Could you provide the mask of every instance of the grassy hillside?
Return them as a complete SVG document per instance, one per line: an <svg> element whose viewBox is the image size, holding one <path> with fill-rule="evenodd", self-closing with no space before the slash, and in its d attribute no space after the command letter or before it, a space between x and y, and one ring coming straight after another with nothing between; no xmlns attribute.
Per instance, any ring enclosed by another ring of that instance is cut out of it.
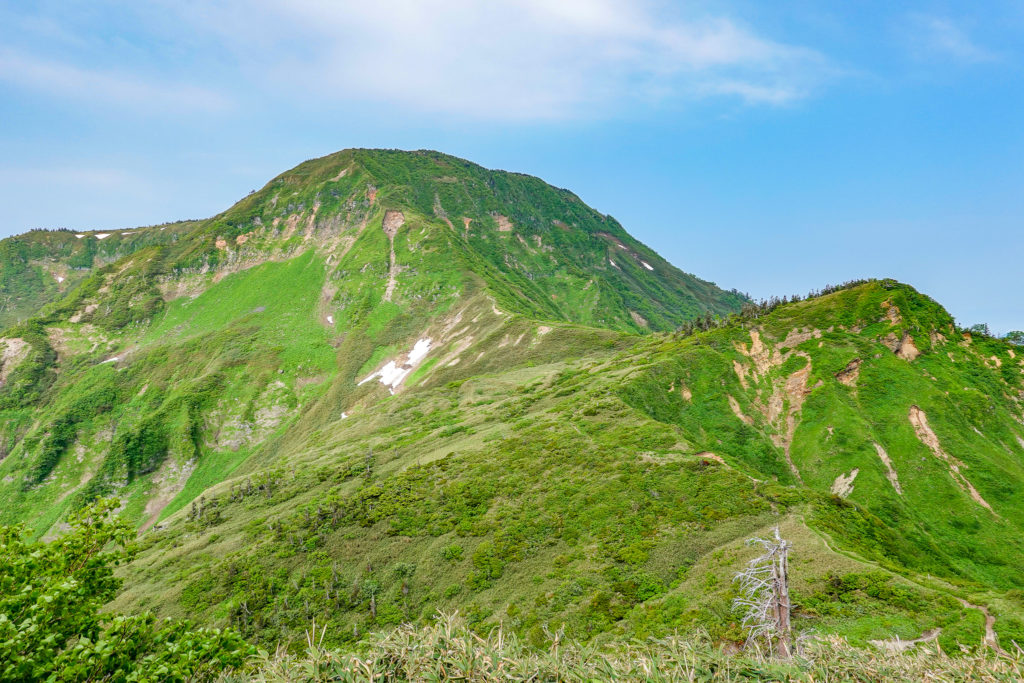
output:
<svg viewBox="0 0 1024 683"><path fill-rule="evenodd" d="M414 225L408 233L447 228L449 257L485 280L503 308L537 318L562 320L626 330L667 330L708 311L719 315L736 311L745 299L680 271L630 236L617 221L586 206L577 196L530 176L486 169L468 161L431 151L348 150L298 165L210 222L204 229L229 241L260 232L267 224L284 226L284 235L299 233L325 216L350 214L365 206L401 210Z"/></svg>
<svg viewBox="0 0 1024 683"><path fill-rule="evenodd" d="M740 640L730 578L754 552L743 541L778 525L794 544L793 585L797 627L846 636L855 645L932 631L946 651L1024 640L1022 360L1013 347L994 339L962 334L939 304L898 282L868 282L780 306L757 306L675 269L569 192L432 152L350 150L300 165L209 221L139 232L148 236L93 263L68 292L40 290L50 303L5 331L0 346L0 523L25 522L38 538L59 535L67 515L99 496L118 496L122 517L140 529L140 550L114 607L130 613L141 608L237 628L259 643L294 637L328 614L330 643L345 645L369 633L457 608L476 629L503 624L533 645L546 645L554 631L595 643L703 629L715 640ZM116 246L115 237L46 234L71 250Z"/></svg>
<svg viewBox="0 0 1024 683"><path fill-rule="evenodd" d="M86 277L93 269L112 262L147 246L172 243L183 233L194 227L193 221L146 228L101 232L97 231L78 233L67 230L36 230L0 241L0 330L36 315L43 306L64 296Z"/></svg>
<svg viewBox="0 0 1024 683"><path fill-rule="evenodd" d="M126 514L144 526L224 476L253 453L285 437L305 400L398 352L416 330L446 342L465 332L457 321L469 307L493 319L476 332L490 332L519 316L636 331L668 328L704 313L735 310L743 299L680 272L631 239L616 223L584 206L575 196L526 176L495 172L440 154L353 150L303 164L213 219L120 233L35 233L3 242L13 265L0 264L3 281L27 292L17 310L51 299L35 315L8 329L0 363L0 454L7 456L0 491L3 521L30 519L37 533L46 533L64 514L96 496L117 493L127 500ZM36 287L20 266L37 262L66 273L70 288ZM408 379L417 382L439 359L432 357ZM622 265L610 266L612 250Z"/></svg>
<svg viewBox="0 0 1024 683"><path fill-rule="evenodd" d="M382 388L352 387L359 374L341 375L271 448L266 448L143 541L144 552L130 570L129 589L117 603L233 624L252 637L272 640L301 632L314 616L330 615L330 635L337 643L411 619L427 619L438 609L460 609L475 626L504 623L535 644L545 643L545 629L564 627L573 638L605 640L704 628L716 638L738 639L731 576L752 553L742 542L778 523L795 545L793 574L798 625L848 636L855 644L940 629L939 644L948 650L981 644L988 610L1005 645L1022 637L1018 487L1021 483L1020 362L1002 342L953 337L948 316L928 299L896 283L870 283L692 336L624 337L559 326L542 335L539 326L508 323L459 352L465 363L436 363L411 390L391 396ZM960 461L961 482L917 435L910 419L912 405L923 411L944 452ZM983 418L971 423L956 391L984 394ZM912 360L898 356L888 346L906 330L923 354ZM482 365L517 338L523 351L499 365ZM842 373L855 357L863 359L854 384ZM857 468L852 484L832 495L837 479ZM894 478L873 444L885 449Z"/></svg>

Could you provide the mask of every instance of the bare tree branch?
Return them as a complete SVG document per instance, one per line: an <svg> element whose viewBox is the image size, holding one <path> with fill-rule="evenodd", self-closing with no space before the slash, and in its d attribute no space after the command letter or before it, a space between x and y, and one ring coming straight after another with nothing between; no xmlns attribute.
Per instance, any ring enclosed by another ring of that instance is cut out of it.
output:
<svg viewBox="0 0 1024 683"><path fill-rule="evenodd" d="M749 562L746 569L736 574L733 581L739 584L740 594L733 602L733 607L744 611L742 625L748 632L746 646L761 640L766 643L770 652L785 658L790 657L792 652L792 637L790 619L791 610L788 587L788 554L791 544L780 537L778 526L774 530L774 539L753 538L748 540L748 544L761 546L764 552Z"/></svg>

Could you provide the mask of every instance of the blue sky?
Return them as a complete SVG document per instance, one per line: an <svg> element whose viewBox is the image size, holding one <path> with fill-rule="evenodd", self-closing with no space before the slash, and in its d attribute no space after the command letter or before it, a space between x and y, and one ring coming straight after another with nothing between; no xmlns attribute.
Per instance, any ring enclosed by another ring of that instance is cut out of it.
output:
<svg viewBox="0 0 1024 683"><path fill-rule="evenodd" d="M884 2L837 0L666 2L639 0L362 0L238 0L0 2L0 237L38 227L117 228L212 215L297 162L347 147L433 148L489 166L530 173L572 190L683 269L758 297L796 293L857 277L896 277L937 298L964 324L986 321L998 332L1024 328L1024 0L972 2Z"/></svg>

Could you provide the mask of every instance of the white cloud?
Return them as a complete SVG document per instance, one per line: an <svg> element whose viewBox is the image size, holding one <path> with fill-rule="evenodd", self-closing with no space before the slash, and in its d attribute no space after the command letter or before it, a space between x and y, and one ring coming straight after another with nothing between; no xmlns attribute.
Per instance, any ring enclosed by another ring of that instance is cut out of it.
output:
<svg viewBox="0 0 1024 683"><path fill-rule="evenodd" d="M926 15L913 15L911 19L911 33L913 49L919 58L928 59L938 57L969 63L979 63L997 61L999 56L974 42L964 29L948 18Z"/></svg>
<svg viewBox="0 0 1024 683"><path fill-rule="evenodd" d="M726 96L753 104L780 104L806 97L830 75L826 60L813 50L787 45L762 37L726 16L680 16L673 5L629 0L387 0L221 0L215 3L169 4L197 29L213 36L234 55L255 87L294 98L297 106L336 103L382 102L411 111L450 114L472 119L554 119L612 112L643 100L683 100Z"/></svg>
<svg viewBox="0 0 1024 683"><path fill-rule="evenodd" d="M188 84L155 82L127 73L93 69L45 59L29 54L8 49L0 51L0 80L52 96L94 103L163 111L188 111L211 112L223 110L228 106L228 100L220 94L208 89Z"/></svg>

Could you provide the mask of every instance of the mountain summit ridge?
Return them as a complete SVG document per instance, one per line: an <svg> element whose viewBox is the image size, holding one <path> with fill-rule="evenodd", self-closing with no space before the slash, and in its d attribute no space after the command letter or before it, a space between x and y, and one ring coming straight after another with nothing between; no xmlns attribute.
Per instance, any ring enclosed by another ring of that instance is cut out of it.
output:
<svg viewBox="0 0 1024 683"><path fill-rule="evenodd" d="M464 267L483 277L507 305L525 314L628 330L670 329L707 311L720 315L738 310L744 299L677 270L629 235L615 220L587 207L576 195L524 174L489 170L474 163L435 151L347 150L297 165L211 221L207 229L218 233L228 243L247 234L254 220L305 223L307 232L316 232L338 208L401 211L403 222L443 225L449 229L449 248L462 259ZM575 295L593 289L591 301L572 301Z"/></svg>
<svg viewBox="0 0 1024 683"><path fill-rule="evenodd" d="M371 222L376 231L388 210L400 213L407 231L433 226L425 244L451 253L451 260L418 266L419 257L408 252L409 236L400 236L396 259L382 275L373 264L368 270L384 279L384 291L378 296L363 287L345 294L368 302L406 287L419 288L412 296L427 296L415 271L448 272L448 277L463 279L452 270L469 271L511 310L536 317L635 331L672 329L706 312L723 315L737 310L746 298L682 272L630 236L617 221L587 207L576 195L524 174L487 170L477 164L436 152L354 149L303 162L213 217L165 234L166 227L79 234L62 248L74 265L75 283L87 272L110 261L95 258L96 246L119 257L156 244L167 248L146 254L149 286L133 295L154 306L177 295L167 282L193 293L203 286L201 279L211 271L231 272L316 247L328 258L341 259ZM0 283L1 290L25 300L0 321L9 323L69 290L50 281L69 269L37 247L30 255L20 245L26 237L8 239L6 271L31 269L34 282L27 297L10 283ZM390 254L365 250L368 260L390 259ZM393 247L398 228L388 237Z"/></svg>
<svg viewBox="0 0 1024 683"><path fill-rule="evenodd" d="M22 273L76 275L62 288L22 288L35 310L0 336L0 522L24 522L40 538L60 534L67 515L97 497L118 497L121 515L140 530L140 551L115 606L232 625L267 644L302 632L313 615L328 614L334 641L457 608L481 629L501 622L539 644L558 627L583 640L646 637L701 627L724 641L739 638L730 606L730 576L750 558L743 541L777 525L794 544L793 589L797 619L858 642L937 629L946 652L987 638L981 604L995 616L999 639L1024 641L1024 606L1014 597L1024 570L1024 358L1003 341L960 331L938 302L892 280L856 282L801 300L755 304L677 270L577 197L529 176L496 172L438 153L349 150L301 164L211 219L118 233L37 235L0 243ZM7 263L0 260L0 283L18 282Z"/></svg>

